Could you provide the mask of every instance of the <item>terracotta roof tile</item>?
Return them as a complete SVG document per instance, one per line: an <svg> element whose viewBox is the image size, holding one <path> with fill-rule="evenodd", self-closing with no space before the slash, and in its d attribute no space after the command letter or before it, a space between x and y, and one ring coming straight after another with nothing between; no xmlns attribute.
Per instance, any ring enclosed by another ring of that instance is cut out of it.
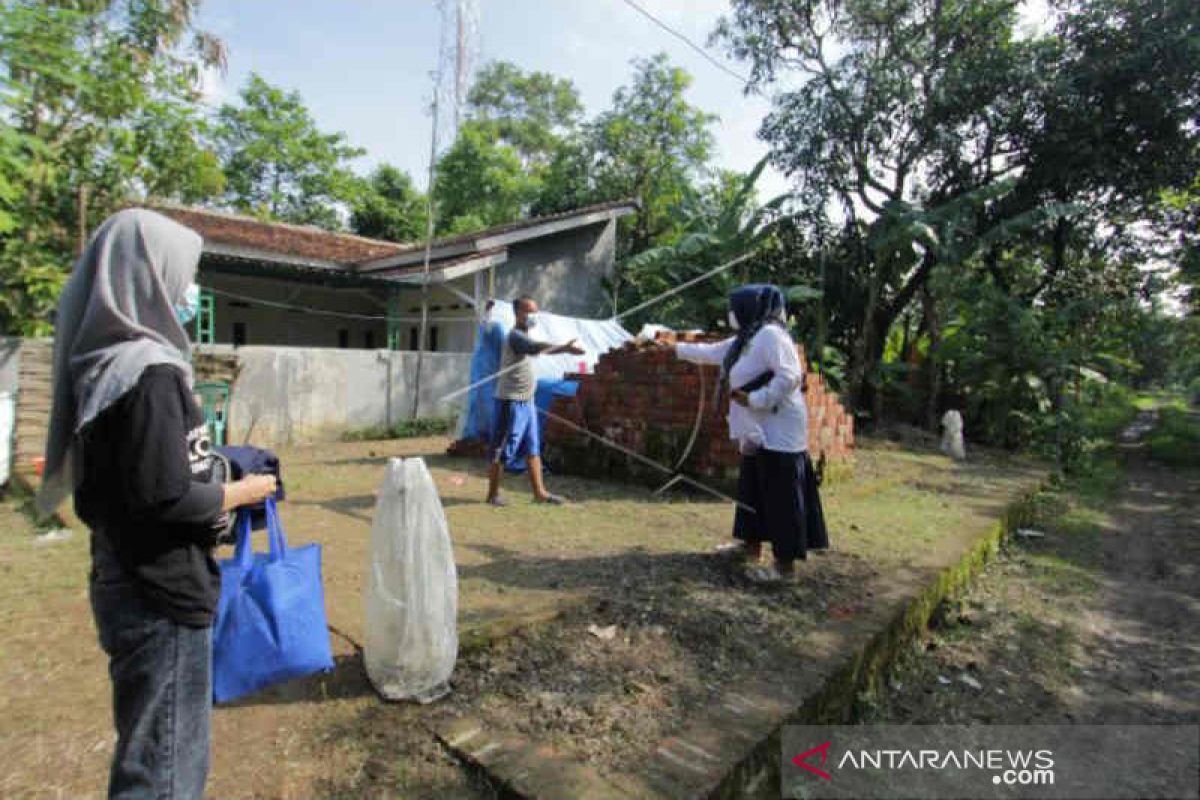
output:
<svg viewBox="0 0 1200 800"><path fill-rule="evenodd" d="M206 209L172 206L156 206L152 209L168 216L198 232L206 241L232 246L249 248L296 257L335 262L343 265L367 259L378 258L404 251L405 245L348 234L326 231L319 228L263 221L249 217Z"/></svg>
<svg viewBox="0 0 1200 800"><path fill-rule="evenodd" d="M286 256L332 262L348 268L389 256L418 252L426 245L422 243L405 244L372 239L351 234L326 231L319 228L264 221L241 215L201 208L166 205L151 205L152 209L170 217L198 232L207 242L252 249ZM486 229L434 240L431 247L438 248L460 244L470 244L476 240L533 227L550 222L612 209L635 206L637 201L617 200L515 222Z"/></svg>

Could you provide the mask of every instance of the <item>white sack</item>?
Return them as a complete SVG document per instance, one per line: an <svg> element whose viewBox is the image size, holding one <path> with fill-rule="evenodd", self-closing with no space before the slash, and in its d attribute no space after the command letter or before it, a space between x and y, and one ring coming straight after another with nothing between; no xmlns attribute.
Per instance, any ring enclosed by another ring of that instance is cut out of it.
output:
<svg viewBox="0 0 1200 800"><path fill-rule="evenodd" d="M960 412L956 410L949 410L944 415L941 421L943 432L941 446L942 452L956 460L966 460L963 432L964 424Z"/></svg>
<svg viewBox="0 0 1200 800"><path fill-rule="evenodd" d="M8 392L0 392L0 487L4 486L8 481L10 473L13 443L13 435L15 423L15 403L12 394Z"/></svg>
<svg viewBox="0 0 1200 800"><path fill-rule="evenodd" d="M432 702L449 692L448 682L457 657L457 576L446 518L433 480L421 458L391 459L388 464L374 513L366 590L366 632L364 659L369 680L385 699Z"/></svg>

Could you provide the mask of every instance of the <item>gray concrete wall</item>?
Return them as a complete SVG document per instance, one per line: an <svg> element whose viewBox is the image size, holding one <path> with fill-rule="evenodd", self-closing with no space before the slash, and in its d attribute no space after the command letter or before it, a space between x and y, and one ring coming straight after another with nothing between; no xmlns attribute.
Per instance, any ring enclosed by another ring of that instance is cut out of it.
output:
<svg viewBox="0 0 1200 800"><path fill-rule="evenodd" d="M22 339L13 337L0 337L0 392L9 392L15 394L18 387L19 361L19 352Z"/></svg>
<svg viewBox="0 0 1200 800"><path fill-rule="evenodd" d="M495 297L512 300L522 295L530 295L546 310L560 315L590 318L606 318L612 315L611 297L604 287L604 281L611 276L614 266L616 242L616 220L513 245L509 249L508 262L496 268Z"/></svg>
<svg viewBox="0 0 1200 800"><path fill-rule="evenodd" d="M198 348L213 352L237 352L241 368L230 398L228 443L273 447L336 440L345 432L394 424L410 417L415 381L416 353L404 352L249 346L234 349L218 345ZM470 353L426 353L422 367L420 417L455 415L465 402L465 395L444 403L438 400L447 393L469 384Z"/></svg>

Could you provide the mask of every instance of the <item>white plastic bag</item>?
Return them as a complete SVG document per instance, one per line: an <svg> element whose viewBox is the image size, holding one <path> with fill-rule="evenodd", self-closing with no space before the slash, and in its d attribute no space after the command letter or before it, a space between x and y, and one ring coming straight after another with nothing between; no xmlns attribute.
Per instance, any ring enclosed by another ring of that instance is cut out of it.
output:
<svg viewBox="0 0 1200 800"><path fill-rule="evenodd" d="M941 421L943 432L941 447L942 452L956 460L962 461L966 459L963 431L964 425L961 413L953 409L946 412Z"/></svg>
<svg viewBox="0 0 1200 800"><path fill-rule="evenodd" d="M15 406L13 396L8 392L0 392L0 488L8 482L10 470L15 419Z"/></svg>
<svg viewBox="0 0 1200 800"><path fill-rule="evenodd" d="M421 458L391 458L379 493L373 520L366 592L366 633L364 659L369 680L385 699L429 703L445 695L457 655L457 577L447 523L434 482Z"/></svg>

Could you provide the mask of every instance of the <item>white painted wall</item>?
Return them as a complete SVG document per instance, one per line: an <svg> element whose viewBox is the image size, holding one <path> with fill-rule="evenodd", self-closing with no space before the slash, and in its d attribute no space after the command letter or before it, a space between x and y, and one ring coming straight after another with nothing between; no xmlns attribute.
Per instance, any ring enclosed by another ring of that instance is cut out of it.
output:
<svg viewBox="0 0 1200 800"><path fill-rule="evenodd" d="M15 337L0 337L0 391L6 391L15 394L18 387L19 363L19 352L22 339Z"/></svg>

